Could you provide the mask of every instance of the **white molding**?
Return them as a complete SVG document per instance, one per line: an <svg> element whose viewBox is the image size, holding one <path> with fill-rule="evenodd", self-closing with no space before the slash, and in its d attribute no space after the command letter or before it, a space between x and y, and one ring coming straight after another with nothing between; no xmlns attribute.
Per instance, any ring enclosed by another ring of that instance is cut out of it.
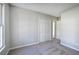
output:
<svg viewBox="0 0 79 59"><path fill-rule="evenodd" d="M30 44L19 46L11 48L9 48L7 52L4 54L6 55L10 52L8 51L15 49L24 47L32 45L39 44L39 42L34 43ZM0 51L1 53L4 48L5 50L5 48L4 46Z"/></svg>
<svg viewBox="0 0 79 59"><path fill-rule="evenodd" d="M37 42L35 43L30 44L19 46L13 47L8 50L11 50L24 47L36 44L39 44L39 42Z"/></svg>
<svg viewBox="0 0 79 59"><path fill-rule="evenodd" d="M74 50L79 51L79 49L78 49L74 47L69 45L62 42L60 44L64 46L68 47Z"/></svg>
<svg viewBox="0 0 79 59"><path fill-rule="evenodd" d="M11 48L8 49L11 50L24 47L33 45L41 43L42 42L36 42L34 43L25 45L13 47ZM41 41L44 42L46 41ZM48 39L47 41L49 41Z"/></svg>
<svg viewBox="0 0 79 59"><path fill-rule="evenodd" d="M3 46L0 50L0 52L4 51L2 50L5 49L5 46Z"/></svg>

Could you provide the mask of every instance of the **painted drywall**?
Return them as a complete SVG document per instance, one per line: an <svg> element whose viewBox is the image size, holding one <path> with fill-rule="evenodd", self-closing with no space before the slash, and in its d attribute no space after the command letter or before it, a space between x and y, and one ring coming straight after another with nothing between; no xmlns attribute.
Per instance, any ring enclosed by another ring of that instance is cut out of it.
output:
<svg viewBox="0 0 79 59"><path fill-rule="evenodd" d="M52 39L55 38L56 38L56 27L55 29L57 17L52 17L51 25L52 23L51 30L51 35Z"/></svg>
<svg viewBox="0 0 79 59"><path fill-rule="evenodd" d="M53 18L53 17L40 13L25 9L20 8L13 6L11 6L11 10L10 15L11 13L10 17L11 15L10 20L10 34L11 36L10 37L11 41L10 48L15 48L29 45L41 42L49 40L51 40L51 21Z"/></svg>
<svg viewBox="0 0 79 59"><path fill-rule="evenodd" d="M52 37L53 35L52 39L55 38L56 38L56 19L52 21Z"/></svg>
<svg viewBox="0 0 79 59"><path fill-rule="evenodd" d="M4 25L5 29L3 33L4 35L3 36L3 40L5 40L4 44L5 42L5 47L4 48L0 53L2 55L4 55L8 53L9 49L9 44L10 46L9 42L10 38L8 37L10 37L9 33L10 35L9 30L10 32L9 27L9 14L10 8L8 4L3 4L2 19L4 20Z"/></svg>
<svg viewBox="0 0 79 59"><path fill-rule="evenodd" d="M76 6L77 5L79 5L78 3L17 3L19 4L15 3L12 3L12 5L16 6L21 8L28 9L39 12L44 13L49 15L56 16L57 17L61 15L59 14L63 11Z"/></svg>
<svg viewBox="0 0 79 59"><path fill-rule="evenodd" d="M60 30L61 34L60 37L62 45L63 44L64 45L72 48L79 51L79 6L76 7L66 11L61 14L61 32Z"/></svg>
<svg viewBox="0 0 79 59"><path fill-rule="evenodd" d="M60 16L56 22L56 38L59 39L60 39L60 29L61 19Z"/></svg>

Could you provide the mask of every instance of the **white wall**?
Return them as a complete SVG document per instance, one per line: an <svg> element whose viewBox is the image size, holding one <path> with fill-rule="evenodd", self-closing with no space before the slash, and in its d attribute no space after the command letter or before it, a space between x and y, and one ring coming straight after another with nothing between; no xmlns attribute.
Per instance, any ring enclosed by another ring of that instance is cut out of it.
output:
<svg viewBox="0 0 79 59"><path fill-rule="evenodd" d="M11 34L10 32L11 38L10 36L11 40L11 43L10 46L11 44L10 48L14 48L27 45L41 42L48 40L52 39L51 38L51 21L53 18L53 17L40 13L28 10L22 9L17 7L11 6L11 16L10 14L11 18L10 23L11 30L10 28L11 32L10 30Z"/></svg>
<svg viewBox="0 0 79 59"><path fill-rule="evenodd" d="M51 34L52 39L55 38L56 38L56 29L55 25L56 27L56 22L57 18L55 17L53 17L51 23L52 24L51 29L52 31L51 32L52 36Z"/></svg>
<svg viewBox="0 0 79 59"><path fill-rule="evenodd" d="M64 12L61 14L61 34L60 38L61 40L61 44L62 44L69 47L79 51L79 6L77 7L76 7Z"/></svg>
<svg viewBox="0 0 79 59"><path fill-rule="evenodd" d="M60 31L61 27L60 29L61 25L60 27L61 22L61 18L59 16L59 18L56 22L56 38L59 39L60 39Z"/></svg>
<svg viewBox="0 0 79 59"><path fill-rule="evenodd" d="M9 33L10 35L9 30L10 32L9 27L9 13L10 9L9 11L9 5L7 4L3 4L3 12L2 13L3 15L2 16L4 21L5 19L4 23L5 29L3 35L4 33L3 38L4 41L5 39L5 47L0 53L1 54L7 54L9 50L9 44L10 46L9 41L10 40L9 37L10 37Z"/></svg>

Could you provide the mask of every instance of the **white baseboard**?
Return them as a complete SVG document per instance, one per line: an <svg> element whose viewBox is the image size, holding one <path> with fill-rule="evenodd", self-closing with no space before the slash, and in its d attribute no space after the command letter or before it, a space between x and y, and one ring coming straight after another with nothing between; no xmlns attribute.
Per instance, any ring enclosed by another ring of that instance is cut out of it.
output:
<svg viewBox="0 0 79 59"><path fill-rule="evenodd" d="M8 48L8 51L5 51L6 52L1 55L7 55L10 50ZM4 51L2 51L6 49L5 45L0 52L4 52Z"/></svg>
<svg viewBox="0 0 79 59"><path fill-rule="evenodd" d="M25 45L13 47L11 48L8 49L11 50L24 47L32 45L42 43L40 42L36 42L34 43ZM46 41L41 41L44 42ZM48 39L47 41L49 41Z"/></svg>
<svg viewBox="0 0 79 59"><path fill-rule="evenodd" d="M79 51L79 49L76 48L72 46L66 44L62 42L60 44L64 46L68 47L77 51Z"/></svg>
<svg viewBox="0 0 79 59"><path fill-rule="evenodd" d="M0 47L0 52L2 52L5 48L5 47L4 45L1 49Z"/></svg>
<svg viewBox="0 0 79 59"><path fill-rule="evenodd" d="M8 50L11 50L24 47L36 44L40 44L37 42L35 43L30 44L19 46L13 47Z"/></svg>

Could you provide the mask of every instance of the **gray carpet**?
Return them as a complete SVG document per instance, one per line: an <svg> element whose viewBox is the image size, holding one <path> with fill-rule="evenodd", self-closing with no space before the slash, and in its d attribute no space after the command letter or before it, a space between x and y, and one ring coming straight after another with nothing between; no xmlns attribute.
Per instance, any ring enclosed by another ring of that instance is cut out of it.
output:
<svg viewBox="0 0 79 59"><path fill-rule="evenodd" d="M67 47L65 47L59 44L59 40L55 40L57 39L49 41L44 42L34 45L29 46L16 49L9 51L8 55L79 55L79 52L74 50Z"/></svg>

